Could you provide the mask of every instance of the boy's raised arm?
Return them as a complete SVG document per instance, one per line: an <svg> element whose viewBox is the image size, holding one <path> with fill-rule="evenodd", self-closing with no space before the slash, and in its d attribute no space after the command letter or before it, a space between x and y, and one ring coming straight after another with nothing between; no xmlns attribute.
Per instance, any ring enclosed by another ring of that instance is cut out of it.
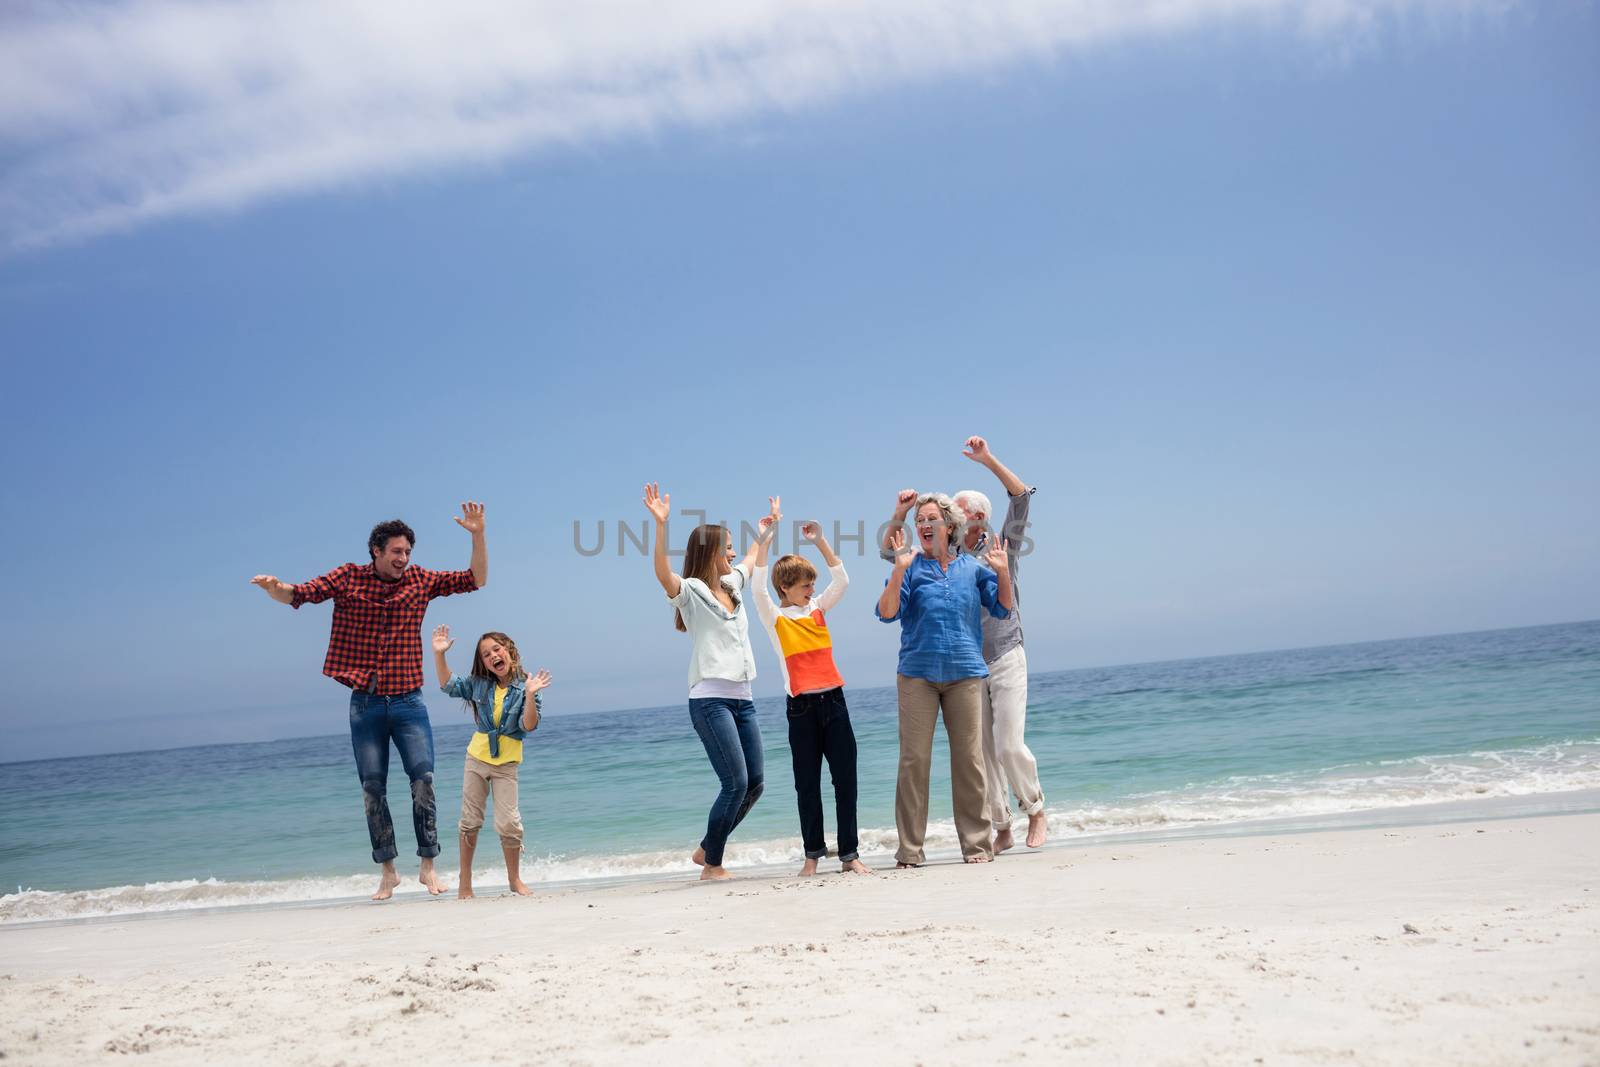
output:
<svg viewBox="0 0 1600 1067"><path fill-rule="evenodd" d="M826 566L831 569L841 566L841 561L832 548L822 531L820 524L814 521L809 521L802 525L801 532L802 536L816 546L823 557Z"/></svg>
<svg viewBox="0 0 1600 1067"><path fill-rule="evenodd" d="M769 497L769 513L758 522L760 532L756 544L752 547L754 568L766 568L772 541L778 531L778 523L781 518L780 496Z"/></svg>
<svg viewBox="0 0 1600 1067"><path fill-rule="evenodd" d="M772 538L776 533L778 520L781 516L779 497L769 497L769 515L762 518L758 523L760 533L755 542L748 547L745 555L735 567L743 570L747 578L753 575L754 568L765 566Z"/></svg>
<svg viewBox="0 0 1600 1067"><path fill-rule="evenodd" d="M670 494L660 494L658 483L646 483L643 501L655 520L655 535L652 559L655 576L669 598L676 598L681 590L681 578L671 570L667 555L667 522L670 515Z"/></svg>
<svg viewBox="0 0 1600 1067"><path fill-rule="evenodd" d="M842 562L832 548L822 531L820 523L813 521L803 524L801 531L802 535L818 548L831 575L831 580L828 586L817 598L818 607L825 612L831 611L842 598L849 584L849 578L843 567Z"/></svg>
<svg viewBox="0 0 1600 1067"><path fill-rule="evenodd" d="M777 521L781 516L777 509L778 498L769 498L772 503L772 513L759 520L760 535L751 576L751 584L757 588L755 603L758 614L764 625L770 628L775 625L777 616L777 605L772 596L767 571L771 539L775 536Z"/></svg>

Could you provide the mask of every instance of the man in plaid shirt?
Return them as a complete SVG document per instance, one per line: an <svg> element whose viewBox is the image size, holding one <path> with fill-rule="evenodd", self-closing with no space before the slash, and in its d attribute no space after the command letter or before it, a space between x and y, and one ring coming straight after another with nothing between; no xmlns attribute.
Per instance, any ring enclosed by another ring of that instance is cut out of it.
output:
<svg viewBox="0 0 1600 1067"><path fill-rule="evenodd" d="M487 583L484 507L468 501L455 521L472 535L472 554L468 571L433 571L409 565L416 538L410 527L398 519L378 524L369 535L369 565L350 563L297 586L263 574L251 579L273 599L297 609L303 604L334 600L331 635L322 673L351 688L350 721L353 748L363 792L373 860L383 865L380 885L372 899L388 899L398 885L394 829L386 797L390 741L394 743L411 784L413 822L421 864L420 880L434 896L447 891L434 872L434 859L439 853L433 780L434 744L426 706L421 698L422 672L421 626L429 602L436 597L475 591Z"/></svg>

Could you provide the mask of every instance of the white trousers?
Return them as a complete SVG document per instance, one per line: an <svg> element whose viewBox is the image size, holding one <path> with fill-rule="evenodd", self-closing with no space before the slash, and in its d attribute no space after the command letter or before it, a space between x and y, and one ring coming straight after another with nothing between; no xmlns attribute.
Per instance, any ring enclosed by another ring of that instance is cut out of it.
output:
<svg viewBox="0 0 1600 1067"><path fill-rule="evenodd" d="M1028 679L1027 663L1024 648L1020 645L988 664L990 673L983 694L983 726L982 735L987 783L987 807L989 816L997 830L1010 827L1012 820L1008 794L1014 794L1022 811L1030 816L1042 812L1045 804L1035 758L1024 742Z"/></svg>

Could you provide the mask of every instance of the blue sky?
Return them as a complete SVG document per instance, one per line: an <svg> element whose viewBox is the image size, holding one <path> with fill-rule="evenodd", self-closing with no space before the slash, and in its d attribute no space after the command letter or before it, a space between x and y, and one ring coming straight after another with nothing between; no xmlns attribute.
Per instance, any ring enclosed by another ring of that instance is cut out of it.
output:
<svg viewBox="0 0 1600 1067"><path fill-rule="evenodd" d="M0 760L341 731L344 692L319 674L328 609L287 610L246 584L260 570L296 581L363 556L366 529L396 514L417 527L419 564L464 567L469 544L450 516L467 497L488 502L491 586L436 605L428 617L465 633L503 628L558 677L551 704L574 710L678 703L688 652L640 555L616 556L616 522L641 523L640 485L658 478L677 504L750 519L779 491L789 516L876 525L898 487L995 489L959 446L973 432L1033 485L1036 550L1021 569L1031 664L1041 670L1600 617L1597 394L1600 390L1600 12L1594 4L1411 3L1169 6L1183 15L1082 28L1100 4L1009 4L994 25L931 24L889 4L880 25L816 25L774 0L755 29L709 5L681 42L595 26L557 41L548 83L505 82L493 144L460 133L461 107L430 68L385 67L380 111L317 66L334 48L292 26L262 51L301 61L258 75L214 61L181 90L138 78L177 5L123 4L124 77L83 65L83 26L41 15L0 19L0 38L62 37L9 79L0 118L0 353L7 385L3 656ZM897 633L870 617L882 566L846 547L855 586L833 620L841 667L852 686L892 683ZM608 551L590 559L573 550L574 521L589 543L604 519ZM778 693L777 666L758 636L759 693ZM738 84L683 73L736 65ZM377 46L347 25L333 39ZM593 100L629 100L618 119Z"/></svg>

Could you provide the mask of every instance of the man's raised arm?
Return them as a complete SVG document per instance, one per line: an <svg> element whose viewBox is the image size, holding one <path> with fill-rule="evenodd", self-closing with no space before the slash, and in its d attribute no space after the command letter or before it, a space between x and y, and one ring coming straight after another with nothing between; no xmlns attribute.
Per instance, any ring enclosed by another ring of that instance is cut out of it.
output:
<svg viewBox="0 0 1600 1067"><path fill-rule="evenodd" d="M987 467L1000 481L1009 497L1017 497L1027 492L1028 487L991 452L984 438L974 435L967 440L963 453L966 457Z"/></svg>
<svg viewBox="0 0 1600 1067"><path fill-rule="evenodd" d="M292 603L294 592L294 586L269 575L258 575L251 579L252 583L263 589L269 597L276 601L287 605Z"/></svg>
<svg viewBox="0 0 1600 1067"><path fill-rule="evenodd" d="M455 518L456 522L471 534L472 543L470 567L477 589L486 587L488 570L485 531L484 506L481 502L462 502L462 515Z"/></svg>

